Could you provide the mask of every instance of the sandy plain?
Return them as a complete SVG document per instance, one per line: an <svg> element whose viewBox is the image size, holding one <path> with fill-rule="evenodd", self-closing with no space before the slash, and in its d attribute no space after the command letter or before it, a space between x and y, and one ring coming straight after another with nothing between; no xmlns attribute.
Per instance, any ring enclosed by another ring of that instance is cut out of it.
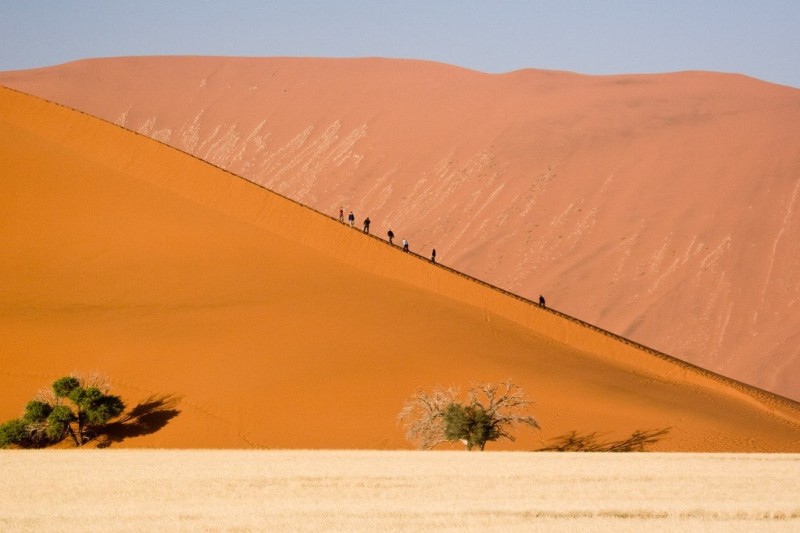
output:
<svg viewBox="0 0 800 533"><path fill-rule="evenodd" d="M381 237L390 227L425 256L435 246L443 263L534 300L541 292L559 310L695 364L794 399L800 399L800 345L795 325L800 319L800 278L796 259L800 251L799 190L800 90L731 74L687 72L664 75L594 76L531 70L493 75L422 61L367 59L135 57L90 60L30 71L0 73L0 83L72 106L169 144L331 215L341 207L354 210L359 222L368 214Z"/></svg>
<svg viewBox="0 0 800 533"><path fill-rule="evenodd" d="M0 529L7 531L61 531L77 528L83 531L196 531L200 530L341 531L665 531L796 531L800 522L800 456L793 454L604 454L331 451L90 450L81 452L51 451L0 451Z"/></svg>

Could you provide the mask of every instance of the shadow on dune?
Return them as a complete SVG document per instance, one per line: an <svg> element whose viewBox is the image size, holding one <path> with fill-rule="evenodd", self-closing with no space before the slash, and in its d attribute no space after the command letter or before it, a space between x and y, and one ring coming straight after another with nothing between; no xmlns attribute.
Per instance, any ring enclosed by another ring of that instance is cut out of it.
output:
<svg viewBox="0 0 800 533"><path fill-rule="evenodd" d="M104 434L98 438L98 447L105 448L129 438L151 434L163 428L173 418L177 416L181 411L175 408L181 399L173 395L161 395L150 397L136 405L119 420L109 424L104 429Z"/></svg>
<svg viewBox="0 0 800 533"><path fill-rule="evenodd" d="M668 433L671 428L647 430L637 430L628 438L616 441L600 441L601 435L596 432L582 435L576 431L552 439L553 444L536 451L588 452L639 452L646 451L647 446L651 445L661 440Z"/></svg>

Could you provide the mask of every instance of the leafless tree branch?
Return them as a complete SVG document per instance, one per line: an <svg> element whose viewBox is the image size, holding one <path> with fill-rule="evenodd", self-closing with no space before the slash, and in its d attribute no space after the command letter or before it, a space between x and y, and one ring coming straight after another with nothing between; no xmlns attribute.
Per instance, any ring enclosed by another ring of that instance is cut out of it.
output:
<svg viewBox="0 0 800 533"><path fill-rule="evenodd" d="M447 406L454 402L458 391L452 387L447 389L437 387L430 393L426 393L420 388L406 401L398 416L398 421L403 423L406 433L406 437L409 441L416 442L419 449L429 449L445 441L442 415Z"/></svg>
<svg viewBox="0 0 800 533"><path fill-rule="evenodd" d="M532 404L526 397L523 389L509 380L499 384L485 383L473 384L467 393L468 401L465 405L489 415L491 431L488 440L503 438L514 441L514 437L510 431L513 426L520 424L539 429L537 421L532 417L522 413ZM429 449L447 440L446 435L447 423L444 414L446 409L457 402L457 390L453 388L445 389L438 387L428 394L419 388L405 404L398 417L405 427L408 440L416 443L420 449ZM487 437L483 437L477 445L482 449ZM466 443L468 448L476 445L476 441Z"/></svg>

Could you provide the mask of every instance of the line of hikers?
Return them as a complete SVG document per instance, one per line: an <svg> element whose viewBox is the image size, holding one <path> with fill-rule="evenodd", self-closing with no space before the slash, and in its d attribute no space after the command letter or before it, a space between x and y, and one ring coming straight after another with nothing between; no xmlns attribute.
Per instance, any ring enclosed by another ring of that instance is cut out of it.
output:
<svg viewBox="0 0 800 533"><path fill-rule="evenodd" d="M363 222L363 233L370 234L370 224L371 222L368 216ZM355 216L351 210L347 218L350 227L355 227ZM388 241L389 245L394 245L393 240L395 236L394 232L390 228L387 233ZM409 253L409 244L406 238L402 238L402 250ZM344 224L345 221L343 208L340 208L339 213L339 221ZM430 260L434 264L436 261L436 251L433 247Z"/></svg>
<svg viewBox="0 0 800 533"><path fill-rule="evenodd" d="M370 234L370 224L371 222L368 216L363 222L363 233ZM350 227L354 227L355 223L355 215L351 210L347 218ZM387 233L388 241L389 245L393 245L393 240L395 236L394 232L390 228ZM539 295L538 303L541 308L546 308L546 303L543 295ZM409 244L405 237L402 241L402 247L403 251L408 252L409 250ZM344 224L344 210L340 206L339 215L339 221ZM431 254L430 260L432 263L436 263L436 251L433 247Z"/></svg>

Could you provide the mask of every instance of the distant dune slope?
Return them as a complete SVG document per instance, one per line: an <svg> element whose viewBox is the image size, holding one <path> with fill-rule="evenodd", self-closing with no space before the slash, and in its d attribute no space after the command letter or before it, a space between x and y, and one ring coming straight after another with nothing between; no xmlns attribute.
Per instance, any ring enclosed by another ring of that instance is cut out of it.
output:
<svg viewBox="0 0 800 533"><path fill-rule="evenodd" d="M408 446L394 418L414 389L514 379L537 401L532 413L541 421L542 432L520 431L516 449L538 449L569 432L601 432L607 439L623 439L638 430L672 428L652 449L710 451L800 451L800 411L797 403L642 350L444 269L169 147L90 116L7 89L0 89L0 167L3 171L0 223L0 339L0 420L19 415L25 402L52 379L75 370L103 372L131 407L144 403L159 407L149 426L124 432L114 446L157 447L401 448Z"/></svg>
<svg viewBox="0 0 800 533"><path fill-rule="evenodd" d="M177 147L328 214L353 209L359 223L369 215L374 233L384 236L389 228L425 255L435 246L443 263L535 300L541 292L558 309L647 345L780 394L800 399L800 265L800 91L739 76L703 73L644 76L591 77L557 72L521 71L503 75L489 75L434 63L375 59L347 60L319 59L162 57L91 60L31 71L0 73L0 83L80 109Z"/></svg>

